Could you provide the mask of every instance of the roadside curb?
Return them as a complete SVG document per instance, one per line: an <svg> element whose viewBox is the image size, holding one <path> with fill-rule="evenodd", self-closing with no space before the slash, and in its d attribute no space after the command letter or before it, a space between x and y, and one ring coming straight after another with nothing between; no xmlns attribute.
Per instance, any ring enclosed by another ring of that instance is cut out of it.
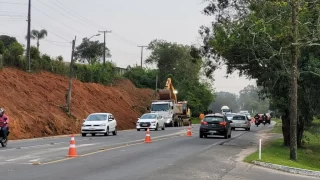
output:
<svg viewBox="0 0 320 180"><path fill-rule="evenodd" d="M280 165L269 163L257 161L252 161L253 164L268 168L273 169L290 173L295 174L305 175L307 176L320 177L320 171L315 171L309 170L298 168L291 167Z"/></svg>

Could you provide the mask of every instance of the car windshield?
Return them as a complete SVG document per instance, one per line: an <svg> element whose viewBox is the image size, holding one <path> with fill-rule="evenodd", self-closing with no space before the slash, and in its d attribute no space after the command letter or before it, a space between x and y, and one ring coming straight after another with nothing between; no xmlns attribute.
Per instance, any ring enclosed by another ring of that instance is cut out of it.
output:
<svg viewBox="0 0 320 180"><path fill-rule="evenodd" d="M91 116L90 114L86 121L103 121L107 120L108 115L104 114L92 114Z"/></svg>
<svg viewBox="0 0 320 180"><path fill-rule="evenodd" d="M168 111L169 107L169 105L167 104L152 104L151 111Z"/></svg>
<svg viewBox="0 0 320 180"><path fill-rule="evenodd" d="M223 122L224 120L224 118L219 116L206 116L204 119L205 122Z"/></svg>
<svg viewBox="0 0 320 180"><path fill-rule="evenodd" d="M233 114L226 114L227 117L231 117L235 115Z"/></svg>
<svg viewBox="0 0 320 180"><path fill-rule="evenodd" d="M145 114L143 115L142 115L140 119L156 119L156 114Z"/></svg>
<svg viewBox="0 0 320 180"><path fill-rule="evenodd" d="M233 116L232 120L237 120L235 121L240 120L246 120L245 117L246 116Z"/></svg>

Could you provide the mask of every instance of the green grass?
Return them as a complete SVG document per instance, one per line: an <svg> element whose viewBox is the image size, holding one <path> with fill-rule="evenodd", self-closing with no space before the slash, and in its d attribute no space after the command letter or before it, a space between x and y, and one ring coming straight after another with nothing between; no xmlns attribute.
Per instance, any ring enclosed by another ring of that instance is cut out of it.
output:
<svg viewBox="0 0 320 180"><path fill-rule="evenodd" d="M272 133L282 133L282 123L281 119L278 119L276 118L271 120L276 122L276 124L273 128L271 132Z"/></svg>
<svg viewBox="0 0 320 180"><path fill-rule="evenodd" d="M298 149L298 161L290 161L289 157L290 148L283 146L283 139L277 139L272 141L262 148L261 161L270 163L305 169L320 171L320 138L306 131L304 133L305 137L303 141L305 142L304 147ZM258 150L256 152L248 156L243 161L251 163L254 159L258 161ZM280 128L276 127L273 130L274 133L281 133L281 124Z"/></svg>
<svg viewBox="0 0 320 180"><path fill-rule="evenodd" d="M200 119L199 118L191 117L191 120L192 124L200 124Z"/></svg>

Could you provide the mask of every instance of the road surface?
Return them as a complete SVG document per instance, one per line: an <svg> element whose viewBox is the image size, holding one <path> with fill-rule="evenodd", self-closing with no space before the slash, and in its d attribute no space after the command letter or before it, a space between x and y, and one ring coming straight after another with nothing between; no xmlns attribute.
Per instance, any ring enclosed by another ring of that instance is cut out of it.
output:
<svg viewBox="0 0 320 180"><path fill-rule="evenodd" d="M255 141L254 136L255 131L268 128L267 126L257 128L253 127L251 132L241 131L233 131L231 139L227 140L219 137L204 139L198 138L198 125L192 125L193 137L187 137L186 134L187 127L181 127L167 128L163 131L151 131L152 143L148 144L143 142L145 135L145 131L138 132L135 130L123 131L119 131L117 136L76 137L76 146L79 157L75 158L65 158L68 152L70 137L66 137L9 142L8 148L0 148L0 167L1 179L20 180L20 179L27 180L86 180L90 179L101 180L109 179L124 180L145 180L149 179L158 180L168 179L172 180L185 179L194 179L198 180L205 179L261 179L262 173L272 176L276 179L293 179L290 174L284 174L277 171L266 170L262 170L257 167L251 167L251 165L239 166L236 157L244 148Z"/></svg>

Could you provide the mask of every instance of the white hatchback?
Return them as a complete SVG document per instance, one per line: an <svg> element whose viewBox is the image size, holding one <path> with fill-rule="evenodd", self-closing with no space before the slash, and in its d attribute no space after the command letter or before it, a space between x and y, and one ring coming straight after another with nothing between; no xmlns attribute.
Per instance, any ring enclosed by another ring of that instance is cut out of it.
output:
<svg viewBox="0 0 320 180"><path fill-rule="evenodd" d="M145 129L149 128L151 129L158 130L158 128L162 128L160 129L165 130L165 120L160 114L156 113L145 113L147 114L143 114L138 120L136 124L136 127L137 131L140 131L140 129Z"/></svg>
<svg viewBox="0 0 320 180"><path fill-rule="evenodd" d="M86 136L86 134L90 134L93 136L95 136L97 134L103 134L106 136L108 136L111 131L113 135L117 135L117 124L116 120L112 114L110 113L92 113L85 119L81 129L82 136Z"/></svg>

